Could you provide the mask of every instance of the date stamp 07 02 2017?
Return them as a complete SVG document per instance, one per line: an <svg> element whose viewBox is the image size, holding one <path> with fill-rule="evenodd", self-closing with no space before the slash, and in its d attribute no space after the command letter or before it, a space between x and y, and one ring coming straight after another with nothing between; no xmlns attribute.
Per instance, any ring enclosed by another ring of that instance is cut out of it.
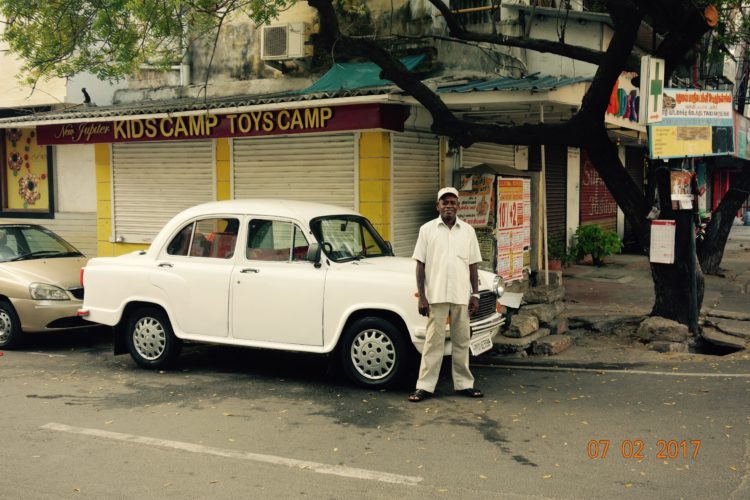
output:
<svg viewBox="0 0 750 500"><path fill-rule="evenodd" d="M701 440L697 439L689 440L668 440L660 439L656 441L657 449L655 459L697 459L698 454L701 444ZM637 439L632 440L626 439L620 442L619 450L621 458L630 459L647 459L644 450L645 446L644 441ZM603 459L607 458L611 442L605 438L600 440L590 440L587 445L587 454L589 459Z"/></svg>

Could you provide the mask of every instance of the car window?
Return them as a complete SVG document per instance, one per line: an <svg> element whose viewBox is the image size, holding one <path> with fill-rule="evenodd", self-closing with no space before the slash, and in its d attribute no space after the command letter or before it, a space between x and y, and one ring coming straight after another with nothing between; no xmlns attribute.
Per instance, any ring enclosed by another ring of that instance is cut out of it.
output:
<svg viewBox="0 0 750 500"><path fill-rule="evenodd" d="M170 255L176 255L187 256L190 242L193 230L194 223L191 223L182 228L170 242L167 247L167 253Z"/></svg>
<svg viewBox="0 0 750 500"><path fill-rule="evenodd" d="M220 218L202 219L191 223L182 228L167 246L167 254L196 257L205 257L227 259L231 258L234 254L239 226L239 220L235 218Z"/></svg>
<svg viewBox="0 0 750 500"><path fill-rule="evenodd" d="M311 221L311 230L325 251L327 256L337 262L347 260L392 255L386 244L368 221L360 216L347 215L329 216L317 218Z"/></svg>
<svg viewBox="0 0 750 500"><path fill-rule="evenodd" d="M248 231L248 238L246 250L246 257L250 260L277 261L294 261L307 260L308 242L300 228L291 222L272 220L254 219L249 222Z"/></svg>

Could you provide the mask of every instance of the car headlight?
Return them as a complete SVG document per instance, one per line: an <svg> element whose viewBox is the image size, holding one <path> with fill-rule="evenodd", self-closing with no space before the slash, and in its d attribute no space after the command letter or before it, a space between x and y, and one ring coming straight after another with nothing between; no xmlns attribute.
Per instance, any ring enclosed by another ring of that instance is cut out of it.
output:
<svg viewBox="0 0 750 500"><path fill-rule="evenodd" d="M66 292L66 291L59 287L53 285L41 283L30 283L29 289L32 299L39 300L69 300L70 298Z"/></svg>
<svg viewBox="0 0 750 500"><path fill-rule="evenodd" d="M499 297L503 295L504 291L504 281L502 277L496 275L494 278L492 287L492 291Z"/></svg>

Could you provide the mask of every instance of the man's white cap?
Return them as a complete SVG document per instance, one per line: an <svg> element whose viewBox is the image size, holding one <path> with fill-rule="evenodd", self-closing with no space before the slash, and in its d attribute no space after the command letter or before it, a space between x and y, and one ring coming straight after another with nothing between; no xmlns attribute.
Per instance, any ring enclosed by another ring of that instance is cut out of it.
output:
<svg viewBox="0 0 750 500"><path fill-rule="evenodd" d="M444 196L448 194L451 194L459 198L459 194L456 188L452 187L444 187L438 191L437 197L437 201L438 201Z"/></svg>

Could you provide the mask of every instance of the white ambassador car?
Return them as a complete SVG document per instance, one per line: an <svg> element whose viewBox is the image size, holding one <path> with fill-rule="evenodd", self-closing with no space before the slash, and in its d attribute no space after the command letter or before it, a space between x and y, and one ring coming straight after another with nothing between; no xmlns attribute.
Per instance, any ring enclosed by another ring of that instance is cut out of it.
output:
<svg viewBox="0 0 750 500"><path fill-rule="evenodd" d="M362 385L372 387L389 386L403 375L414 348L421 351L425 335L426 318L419 316L414 260L393 256L390 244L384 241L366 218L351 210L334 206L296 201L258 199L214 202L196 206L179 213L162 229L148 249L121 256L90 259L81 276L87 291L79 314L89 320L115 327L115 354L129 353L142 368L163 368L176 358L184 341L331 354L339 360L350 379ZM480 270L480 310L472 317L472 351L476 354L492 347L492 339L504 321L496 302L503 285L495 275ZM450 342L446 342L446 355L450 352Z"/></svg>

